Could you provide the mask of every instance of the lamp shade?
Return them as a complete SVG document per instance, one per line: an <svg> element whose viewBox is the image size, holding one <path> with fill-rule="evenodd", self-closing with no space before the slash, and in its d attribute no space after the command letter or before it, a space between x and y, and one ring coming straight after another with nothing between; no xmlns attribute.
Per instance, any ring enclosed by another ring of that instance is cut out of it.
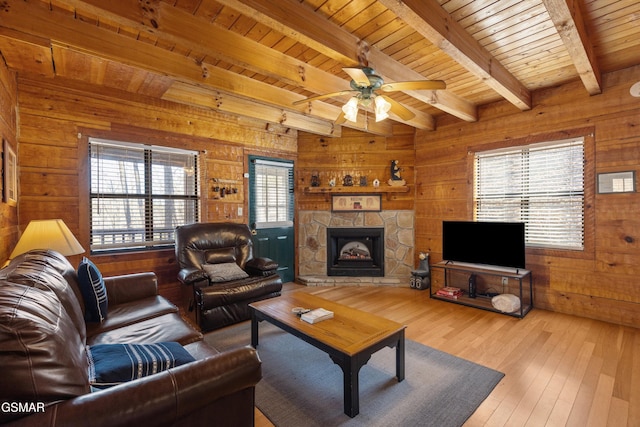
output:
<svg viewBox="0 0 640 427"><path fill-rule="evenodd" d="M375 103L375 110L376 122L381 121L389 117L388 112L391 108L391 104L381 96L377 96L374 101Z"/></svg>
<svg viewBox="0 0 640 427"><path fill-rule="evenodd" d="M353 97L341 108L345 115L345 118L350 121L355 122L357 121L358 105L358 97Z"/></svg>
<svg viewBox="0 0 640 427"><path fill-rule="evenodd" d="M62 219L49 219L47 220L32 220L22 234L10 257L12 259L21 254L34 249L50 249L58 252L65 256L81 254L85 252L85 250L76 239Z"/></svg>

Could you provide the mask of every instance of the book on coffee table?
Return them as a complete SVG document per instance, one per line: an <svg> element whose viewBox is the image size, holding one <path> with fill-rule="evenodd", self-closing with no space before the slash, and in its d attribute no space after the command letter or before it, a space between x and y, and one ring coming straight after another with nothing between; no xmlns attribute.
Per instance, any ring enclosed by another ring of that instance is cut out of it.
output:
<svg viewBox="0 0 640 427"><path fill-rule="evenodd" d="M306 313L302 314L301 319L304 321L312 324L315 323L332 318L333 318L334 312L321 308L317 308Z"/></svg>

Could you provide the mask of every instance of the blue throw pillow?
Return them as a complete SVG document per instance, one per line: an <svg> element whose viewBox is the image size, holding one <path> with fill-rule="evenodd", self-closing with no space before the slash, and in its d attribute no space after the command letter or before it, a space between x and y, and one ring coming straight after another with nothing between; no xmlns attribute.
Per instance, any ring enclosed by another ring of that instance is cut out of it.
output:
<svg viewBox="0 0 640 427"><path fill-rule="evenodd" d="M87 347L89 363L89 381L91 386L98 389L102 389L147 376L194 361L193 356L185 350L183 346L176 342L163 342L152 344L101 344Z"/></svg>
<svg viewBox="0 0 640 427"><path fill-rule="evenodd" d="M82 295L85 303L85 320L88 322L101 322L105 320L107 316L108 300L105 286L103 278L97 267L84 256L78 267L78 277Z"/></svg>

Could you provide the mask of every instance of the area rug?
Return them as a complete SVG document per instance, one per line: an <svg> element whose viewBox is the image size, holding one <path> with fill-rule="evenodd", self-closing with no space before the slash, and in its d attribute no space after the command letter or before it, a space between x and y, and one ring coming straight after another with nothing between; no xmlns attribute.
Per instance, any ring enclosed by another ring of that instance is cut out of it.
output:
<svg viewBox="0 0 640 427"><path fill-rule="evenodd" d="M461 426L473 413L499 382L504 374L410 340L406 340L405 357L405 380L399 383L395 377L395 349L385 348L374 354L369 361L360 371L360 413L352 419L343 413L343 378L341 369L322 351L266 322L259 324L259 340L258 353L262 361L263 378L256 386L256 405L276 427L301 426L419 426L450 427ZM219 350L248 345L250 341L250 321L205 334L205 340Z"/></svg>

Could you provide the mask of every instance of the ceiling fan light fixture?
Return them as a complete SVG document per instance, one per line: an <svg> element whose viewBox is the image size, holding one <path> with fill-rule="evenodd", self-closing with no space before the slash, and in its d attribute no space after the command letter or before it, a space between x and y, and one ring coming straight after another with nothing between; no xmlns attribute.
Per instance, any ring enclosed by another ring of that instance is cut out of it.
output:
<svg viewBox="0 0 640 427"><path fill-rule="evenodd" d="M358 97L352 97L342 108L346 119L352 122L357 122L358 104Z"/></svg>
<svg viewBox="0 0 640 427"><path fill-rule="evenodd" d="M375 110L376 122L381 121L389 117L388 112L391 108L391 104L382 97L377 95L374 100L375 104Z"/></svg>

